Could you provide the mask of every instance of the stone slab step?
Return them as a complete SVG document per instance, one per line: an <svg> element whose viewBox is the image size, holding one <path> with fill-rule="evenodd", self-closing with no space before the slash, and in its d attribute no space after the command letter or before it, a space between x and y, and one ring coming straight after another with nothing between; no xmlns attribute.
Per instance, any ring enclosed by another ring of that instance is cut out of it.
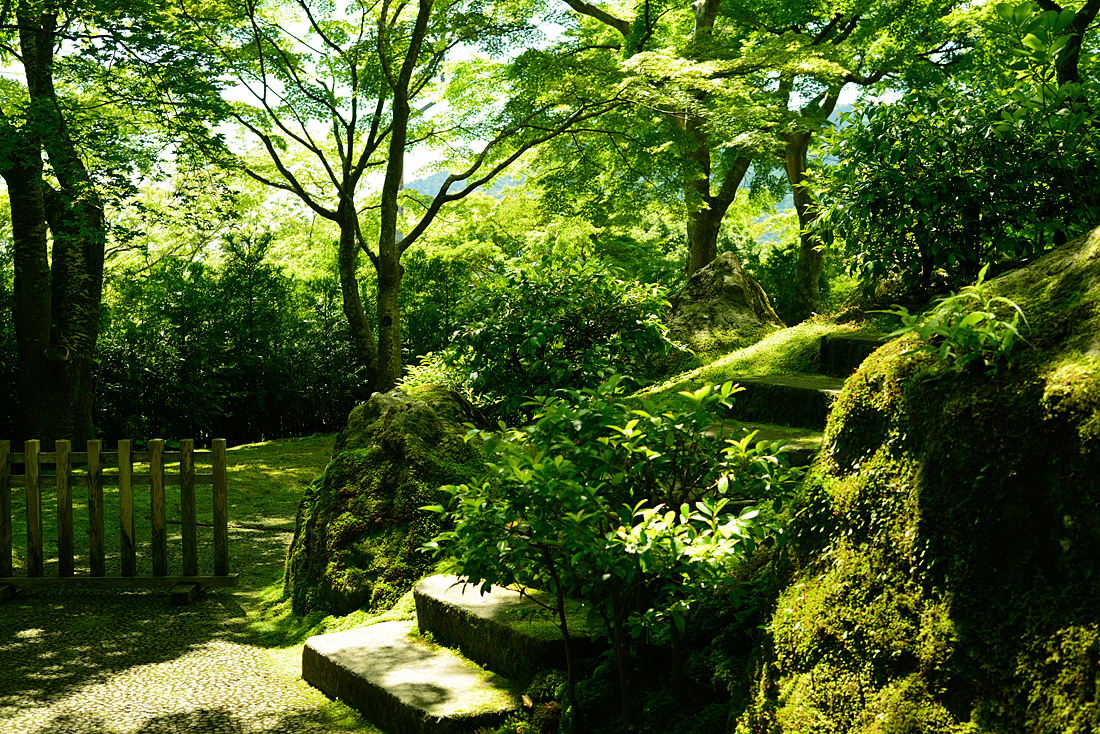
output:
<svg viewBox="0 0 1100 734"><path fill-rule="evenodd" d="M434 645L413 634L414 622L385 622L358 629L310 637L305 643L302 662L302 678L332 698L339 698L377 726L392 734L450 734L454 732L472 732L479 728L499 726L509 713L518 710L520 704L509 681L481 668L454 651Z"/></svg>
<svg viewBox="0 0 1100 734"><path fill-rule="evenodd" d="M820 369L822 374L843 379L849 377L869 355L881 346L890 341L890 337L875 333L856 332L858 333L824 335L820 344Z"/></svg>
<svg viewBox="0 0 1100 734"><path fill-rule="evenodd" d="M727 421L723 426L725 438L739 440L748 432L757 432L754 441L785 441L786 455L789 463L793 466L808 466L819 452L823 438L822 431L813 429L737 421Z"/></svg>
<svg viewBox="0 0 1100 734"><path fill-rule="evenodd" d="M734 382L745 389L733 396L733 406L729 415L738 421L761 422L823 430L832 403L843 387L844 379L821 376L772 376L768 377L735 379Z"/></svg>
<svg viewBox="0 0 1100 734"><path fill-rule="evenodd" d="M478 586L464 584L454 575L434 575L422 580L413 588L419 627L422 633L429 632L437 642L461 650L467 657L502 675L521 679L543 668L566 668L564 645L560 631L551 618L532 598L507 588L493 587L492 592L482 595ZM597 653L599 649L587 633L587 609L580 602L568 601L567 606L572 652L577 658ZM528 592L545 604L553 604L551 595L537 592Z"/></svg>

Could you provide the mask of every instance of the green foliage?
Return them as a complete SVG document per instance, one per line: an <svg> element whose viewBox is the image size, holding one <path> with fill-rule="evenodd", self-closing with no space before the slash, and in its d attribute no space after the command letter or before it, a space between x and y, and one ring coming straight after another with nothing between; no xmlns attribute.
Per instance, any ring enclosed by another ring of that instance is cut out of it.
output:
<svg viewBox="0 0 1100 734"><path fill-rule="evenodd" d="M173 255L145 267L135 262L109 272L98 348L96 426L103 435L145 439L157 436L225 437L232 444L279 436L302 435L339 428L359 397L359 380L352 365L347 327L340 308L339 288L334 278L293 279L267 260L274 240L263 236L226 236L221 266Z"/></svg>
<svg viewBox="0 0 1100 734"><path fill-rule="evenodd" d="M457 332L442 360L467 374L464 386L490 403L498 416L514 417L524 411L523 404L529 396L548 395L565 388L592 388L616 372L643 380L653 376L659 367L659 358L679 349L666 338L660 312L667 305L660 287L643 285L624 279L623 274L596 261L566 264L544 257L539 263L510 269L501 277L479 279L465 306L465 326Z"/></svg>
<svg viewBox="0 0 1100 734"><path fill-rule="evenodd" d="M1079 233L1092 222L1091 212L1079 204L1077 181L1091 181L1098 172L1092 156L1065 154L1041 110L1017 105L993 92L985 96L970 89L946 87L909 92L896 102L864 107L845 117L827 140L827 153L838 158L837 166L822 170L816 181L822 209L817 226L829 229L845 241L849 268L871 290L877 280L898 275L906 287L929 289L945 284L960 285L974 279L983 264L1022 261ZM1012 125L1006 123L1002 113L1011 115Z"/></svg>
<svg viewBox="0 0 1100 734"><path fill-rule="evenodd" d="M894 310L878 311L898 316L904 325L890 335L895 337L914 332L921 341L919 348L936 354L939 361L952 368L962 370L971 362L980 359L990 373L997 371L999 362L1007 361L1011 364L1011 351L1020 337L1019 324L1021 319L1026 320L1019 306L1005 297L989 295L982 286L989 265L985 265L980 272L976 284L961 292L938 299L928 315L912 314L903 306L895 306ZM996 303L1010 308L1011 318L1007 321L1001 319L994 310Z"/></svg>
<svg viewBox="0 0 1100 734"><path fill-rule="evenodd" d="M727 405L734 390L731 384L682 393L679 406L633 409L618 401L618 376L593 389L566 391L569 396L536 400L534 420L526 428L490 438L487 449L497 456L494 482L446 487L454 498L450 513L454 529L441 534L430 546L454 558L455 573L485 587L514 584L552 590L559 596L586 599L604 624L622 667L630 653L626 638L643 639L643 632L671 625L674 641L680 638L698 594L718 583L724 571L782 532L756 507L767 502L777 509L801 475L787 465L778 445L754 441L751 434L740 440L724 440L707 432L713 422L709 411ZM559 625L568 636L566 617L559 615Z"/></svg>
<svg viewBox="0 0 1100 734"><path fill-rule="evenodd" d="M1003 122L993 128L1001 137L1015 133L1028 118L1037 118L1041 125L1041 136L1055 144L1046 146L1045 153L1055 159L1064 176L1069 178L1066 185L1078 208L1088 213L1089 221L1095 222L1100 210L1100 205L1094 185L1095 167L1084 167L1082 161L1095 161L1098 151L1095 113L1096 85L1090 80L1058 83L1058 67L1063 64L1074 37L1070 28L1077 15L1072 8L1042 12L1034 3L1024 2L1014 7L1002 2L995 7L1001 23L994 28L1015 41L1012 53L1017 59L1007 67L1015 73L1017 87L1009 93L1017 108L1001 110Z"/></svg>

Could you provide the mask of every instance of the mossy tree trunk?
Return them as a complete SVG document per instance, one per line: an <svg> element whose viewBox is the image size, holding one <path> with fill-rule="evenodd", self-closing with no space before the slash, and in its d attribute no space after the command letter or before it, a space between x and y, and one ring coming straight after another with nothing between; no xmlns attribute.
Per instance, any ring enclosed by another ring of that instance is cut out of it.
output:
<svg viewBox="0 0 1100 734"><path fill-rule="evenodd" d="M61 438L83 441L92 437L93 361L98 332L105 243L105 220L99 195L76 150L54 89L54 54L58 30L55 14L35 12L23 3L18 14L20 51L29 100L22 120L0 119L0 137L8 154L0 164L0 173L6 181L12 213L15 270L13 318L17 343L19 426L24 437L40 438L48 442ZM47 158L57 187L43 178Z"/></svg>

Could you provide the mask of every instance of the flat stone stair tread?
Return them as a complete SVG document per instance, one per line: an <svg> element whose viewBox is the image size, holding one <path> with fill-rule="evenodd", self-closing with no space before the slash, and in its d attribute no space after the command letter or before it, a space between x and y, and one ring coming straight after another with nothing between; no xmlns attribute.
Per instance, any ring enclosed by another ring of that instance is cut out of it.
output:
<svg viewBox="0 0 1100 734"><path fill-rule="evenodd" d="M761 441L785 441L786 454L790 465L803 466L809 465L820 449L824 432L814 429L729 420L722 424L723 434L726 438L739 440L748 432L756 432L753 443ZM712 428L712 435L716 434L718 426Z"/></svg>
<svg viewBox="0 0 1100 734"><path fill-rule="evenodd" d="M746 385L750 383L759 384L777 385L802 390L810 390L828 393L835 395L839 393L843 387L845 380L841 378L821 375L774 375L776 376L754 377L742 378L735 380L735 384Z"/></svg>
<svg viewBox="0 0 1100 734"><path fill-rule="evenodd" d="M489 593L482 594L479 586L465 583L455 575L440 575L424 578L413 588L420 632L429 632L437 642L460 649L467 657L503 675L518 678L548 667L565 668L565 651L561 633L551 617L530 595L547 604L554 603L550 595L535 591L525 594L495 585ZM579 601L566 600L572 652L580 657L593 653L596 648L587 633L587 609Z"/></svg>
<svg viewBox="0 0 1100 734"><path fill-rule="evenodd" d="M823 429L833 401L843 387L844 380L836 377L807 375L782 376L736 378L732 381L745 389L733 395L733 407L729 414L736 420L755 422L767 421L774 424L815 429Z"/></svg>
<svg viewBox="0 0 1100 734"><path fill-rule="evenodd" d="M474 664L454 651L430 643L413 635L414 622L384 622L362 628L310 637L305 643L302 662L302 678L332 698L339 698L376 725L393 734L413 734L471 732L478 728L499 725L507 715L519 709L519 701L507 680Z"/></svg>

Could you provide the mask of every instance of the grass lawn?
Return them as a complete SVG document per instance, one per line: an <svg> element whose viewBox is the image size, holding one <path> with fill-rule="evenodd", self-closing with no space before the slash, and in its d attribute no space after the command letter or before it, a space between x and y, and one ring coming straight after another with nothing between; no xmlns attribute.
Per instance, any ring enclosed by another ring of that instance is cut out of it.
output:
<svg viewBox="0 0 1100 734"><path fill-rule="evenodd" d="M415 612L410 592L394 609L372 615L359 611L345 617L327 617L320 613L298 619L291 614L289 602L282 599L283 560L293 532L298 504L310 482L325 471L335 437L326 435L242 445L228 449L228 491L231 570L240 574L238 588L209 593L228 594L244 614L248 642L264 649L272 665L290 680L300 676L302 644L311 635L352 628L376 621L414 618ZM135 488L135 523L137 531L139 575L151 574L149 493L147 486ZM200 574L212 573L212 513L210 485L196 486L200 551ZM57 515L55 490L49 486L42 491L45 576L57 575ZM117 488L107 487L104 492L107 568L109 575L117 575L120 567ZM88 513L86 488L72 488L77 575L88 575L87 543ZM26 574L25 489L13 489L13 563L16 575ZM168 512L169 574L180 573L179 487L166 487ZM330 727L338 731L378 732L342 703L328 702L326 712ZM196 473L209 472L209 465L197 464ZM138 466L134 473L147 472L147 466ZM176 470L169 465L166 474Z"/></svg>

